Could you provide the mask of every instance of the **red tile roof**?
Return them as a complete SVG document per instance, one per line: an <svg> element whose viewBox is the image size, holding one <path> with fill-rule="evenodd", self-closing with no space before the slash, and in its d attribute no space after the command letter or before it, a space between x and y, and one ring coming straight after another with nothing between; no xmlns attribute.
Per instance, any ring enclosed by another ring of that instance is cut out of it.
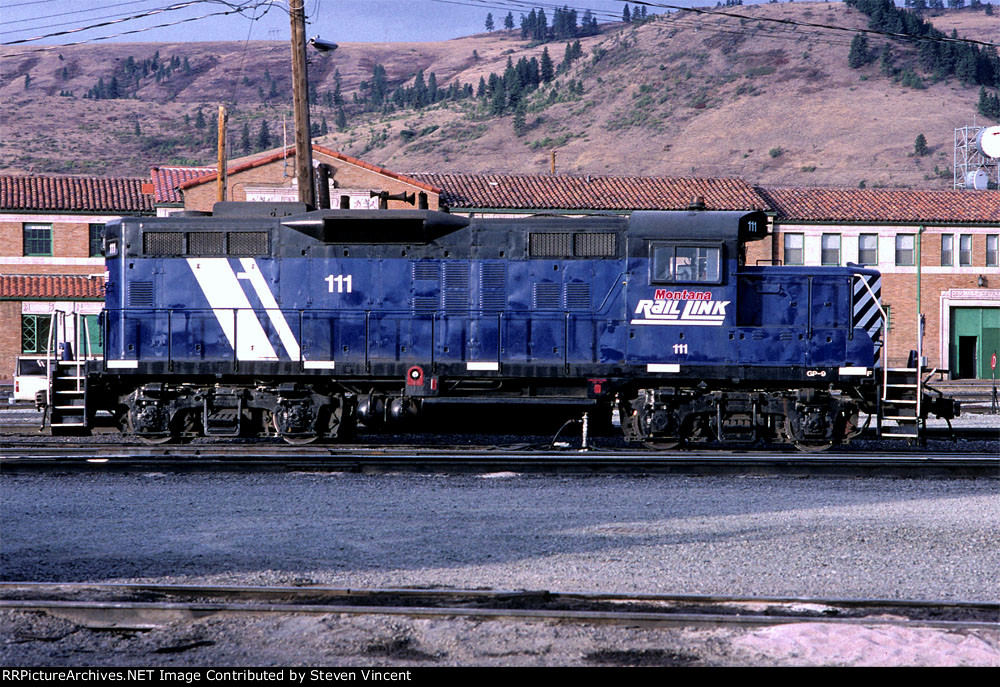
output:
<svg viewBox="0 0 1000 687"><path fill-rule="evenodd" d="M568 176L481 174L444 174L418 173L410 176L443 189L440 202L453 208L557 210L683 210L699 195L710 210L735 210L766 209L765 202L748 183L734 178L615 177L611 176Z"/></svg>
<svg viewBox="0 0 1000 687"><path fill-rule="evenodd" d="M988 223L1000 223L1000 191L938 190L854 189L791 188L757 187L760 193L775 212L778 220L793 221L882 222Z"/></svg>
<svg viewBox="0 0 1000 687"><path fill-rule="evenodd" d="M410 176L400 174L324 147L313 144L312 151L364 168L436 194L440 193L440 189ZM248 160L232 167L227 167L227 175L231 176L247 170L273 163L285 156L292 157L295 153L294 147L290 147L286 150L279 149L260 157ZM201 184L215 181L218 173L213 169L210 174L185 181L180 184L180 189L187 189Z"/></svg>
<svg viewBox="0 0 1000 687"><path fill-rule="evenodd" d="M104 277L98 277L59 275L0 275L0 299L9 300L51 298L103 300L104 296Z"/></svg>
<svg viewBox="0 0 1000 687"><path fill-rule="evenodd" d="M199 177L209 175L214 179L216 172L216 167L188 167L160 165L151 168L151 176L153 183L156 203L182 203L183 199L177 189L181 184Z"/></svg>
<svg viewBox="0 0 1000 687"><path fill-rule="evenodd" d="M108 213L153 213L153 196L142 192L142 186L149 181L137 178L118 178L0 175L0 210L48 211L84 211Z"/></svg>

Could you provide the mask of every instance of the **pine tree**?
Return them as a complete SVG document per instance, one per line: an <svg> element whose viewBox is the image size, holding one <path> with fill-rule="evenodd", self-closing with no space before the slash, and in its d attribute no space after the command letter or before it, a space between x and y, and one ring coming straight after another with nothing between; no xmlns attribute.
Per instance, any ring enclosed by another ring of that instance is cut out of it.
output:
<svg viewBox="0 0 1000 687"><path fill-rule="evenodd" d="M203 113L201 108L199 107L196 112L195 124L195 128L200 130L206 128L206 121Z"/></svg>
<svg viewBox="0 0 1000 687"><path fill-rule="evenodd" d="M244 120L240 138L240 149L243 154L250 154L252 151L252 145L250 135L249 123Z"/></svg>
<svg viewBox="0 0 1000 687"><path fill-rule="evenodd" d="M628 4L626 3L623 10L622 17L622 21L626 23L630 23L632 19L630 9Z"/></svg>
<svg viewBox="0 0 1000 687"><path fill-rule="evenodd" d="M870 56L867 37L863 34L856 34L851 43L848 59L848 66L855 69L862 67L870 61Z"/></svg>
<svg viewBox="0 0 1000 687"><path fill-rule="evenodd" d="M428 77L427 86L428 100L428 104L433 104L439 100L436 74L432 71Z"/></svg>
<svg viewBox="0 0 1000 687"><path fill-rule="evenodd" d="M512 12L508 12L504 20L504 27L506 30L510 30L514 29L515 24Z"/></svg>
<svg viewBox="0 0 1000 687"><path fill-rule="evenodd" d="M924 134L921 133L916 137L914 145L914 155L919 156L924 156L929 152Z"/></svg>
<svg viewBox="0 0 1000 687"><path fill-rule="evenodd" d="M523 136L526 131L526 117L524 104L522 103L518 105L515 111L513 119L513 130L518 137Z"/></svg>
<svg viewBox="0 0 1000 687"><path fill-rule="evenodd" d="M335 125L339 131L344 131L347 127L347 121L346 114L344 110L343 106L339 106L335 116Z"/></svg>
<svg viewBox="0 0 1000 687"><path fill-rule="evenodd" d="M554 66L552 60L546 47L543 51L540 62L540 78L543 83L550 83L554 77Z"/></svg>
<svg viewBox="0 0 1000 687"><path fill-rule="evenodd" d="M493 32L495 27L494 26L494 22L493 18L492 13L488 13L485 22L485 27L488 32Z"/></svg>
<svg viewBox="0 0 1000 687"><path fill-rule="evenodd" d="M261 126L256 139L256 147L258 151L262 150L266 150L270 148L272 144L271 139L271 135L266 120L262 120Z"/></svg>

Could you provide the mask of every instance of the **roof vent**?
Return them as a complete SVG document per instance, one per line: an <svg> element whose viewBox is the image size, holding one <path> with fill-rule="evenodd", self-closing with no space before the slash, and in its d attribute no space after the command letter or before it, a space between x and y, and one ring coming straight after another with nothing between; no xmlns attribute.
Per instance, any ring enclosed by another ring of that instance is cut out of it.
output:
<svg viewBox="0 0 1000 687"><path fill-rule="evenodd" d="M695 196L692 201L688 204L687 209L693 211L701 211L706 210L705 200L703 196Z"/></svg>

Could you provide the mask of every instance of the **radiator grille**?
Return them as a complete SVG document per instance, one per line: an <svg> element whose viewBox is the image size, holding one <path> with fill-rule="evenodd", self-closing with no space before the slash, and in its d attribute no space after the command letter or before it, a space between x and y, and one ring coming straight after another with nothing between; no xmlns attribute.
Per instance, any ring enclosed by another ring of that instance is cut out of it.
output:
<svg viewBox="0 0 1000 687"><path fill-rule="evenodd" d="M572 233L531 233L529 236L529 257L568 257L572 256Z"/></svg>
<svg viewBox="0 0 1000 687"><path fill-rule="evenodd" d="M616 234L612 233L579 233L574 235L574 255L581 257L612 257L616 255Z"/></svg>
<svg viewBox="0 0 1000 687"><path fill-rule="evenodd" d="M225 236L224 232L190 232L187 234L188 244L188 254L209 256L214 255L226 255Z"/></svg>
<svg viewBox="0 0 1000 687"><path fill-rule="evenodd" d="M269 240L268 232L228 232L228 254L233 255L265 255L269 254Z"/></svg>
<svg viewBox="0 0 1000 687"><path fill-rule="evenodd" d="M179 232L158 232L148 231L143 233L143 251L145 255L157 256L180 255L184 253L184 235Z"/></svg>

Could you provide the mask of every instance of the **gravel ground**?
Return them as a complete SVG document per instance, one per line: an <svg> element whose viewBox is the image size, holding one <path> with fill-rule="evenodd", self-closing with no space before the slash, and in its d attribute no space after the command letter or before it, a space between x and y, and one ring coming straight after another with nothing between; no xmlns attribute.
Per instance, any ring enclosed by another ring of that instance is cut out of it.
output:
<svg viewBox="0 0 1000 687"><path fill-rule="evenodd" d="M4 475L0 481L0 563L5 580L64 581L127 581L283 585L319 584L344 587L427 586L668 593L986 600L998 599L1000 504L998 480L659 476L531 476L509 473L475 476L391 474L151 475ZM1000 665L1000 632L955 634L934 630L820 629L804 622L787 631L695 631L586 627L539 623L322 617L208 618L137 634L88 632L65 620L11 611L3 615L4 664L87 665L307 664L392 665Z"/></svg>

